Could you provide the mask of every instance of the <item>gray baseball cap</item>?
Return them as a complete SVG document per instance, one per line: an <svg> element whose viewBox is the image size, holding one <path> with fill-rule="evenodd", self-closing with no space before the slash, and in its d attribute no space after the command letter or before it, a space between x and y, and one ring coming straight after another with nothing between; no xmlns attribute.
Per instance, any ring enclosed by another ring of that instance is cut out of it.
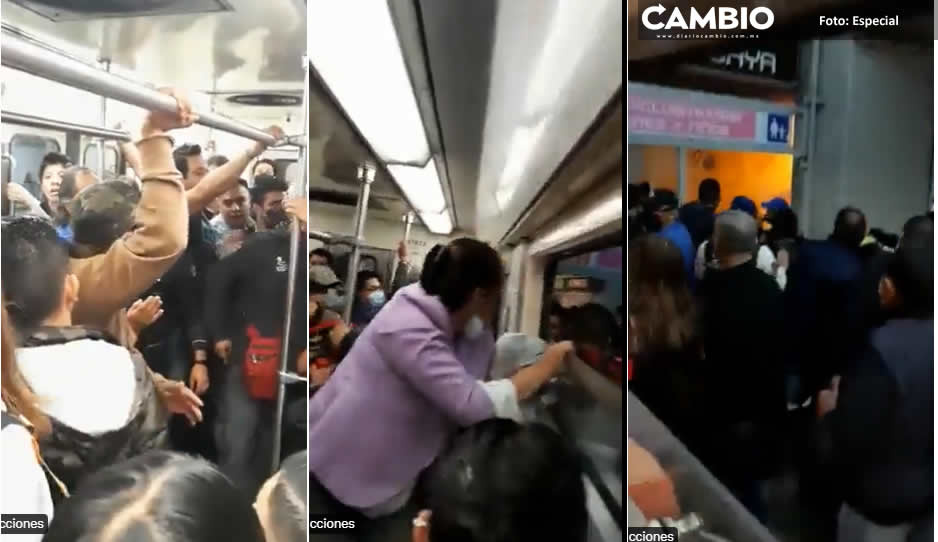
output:
<svg viewBox="0 0 938 542"><path fill-rule="evenodd" d="M323 287L328 288L341 284L341 282L331 268L326 265L314 265L309 267L309 279L310 283Z"/></svg>

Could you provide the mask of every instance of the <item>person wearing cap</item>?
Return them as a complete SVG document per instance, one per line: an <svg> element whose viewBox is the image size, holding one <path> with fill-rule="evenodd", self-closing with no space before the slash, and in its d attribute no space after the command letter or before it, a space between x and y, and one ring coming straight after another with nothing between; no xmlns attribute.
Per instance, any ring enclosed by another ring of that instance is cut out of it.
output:
<svg viewBox="0 0 938 542"><path fill-rule="evenodd" d="M766 215L769 216L779 213L790 208L788 203L784 198L776 197L761 203L761 207L766 210Z"/></svg>
<svg viewBox="0 0 938 542"><path fill-rule="evenodd" d="M774 442L785 415L785 376L782 349L772 347L783 327L784 309L782 293L775 280L757 268L755 258L758 228L755 219L744 211L732 210L717 215L712 242L718 267L709 270L698 288L702 311L702 333L707 370L699 372L700 384L708 400L701 408L712 425L714 438L701 443L701 461L760 519L765 520L763 503L757 498L759 482L770 476L775 465L770 451L780 449Z"/></svg>
<svg viewBox="0 0 938 542"><path fill-rule="evenodd" d="M785 266L781 266L777 263L776 258L771 249L765 245L760 244L756 257L756 267L776 279L780 288L784 290L787 282ZM698 247L695 262L695 275L698 280L702 280L706 271L709 267L717 267L714 259L712 243L708 240ZM730 210L738 210L756 218L756 205L752 200L744 196L736 196L731 203Z"/></svg>
<svg viewBox="0 0 938 542"><path fill-rule="evenodd" d="M679 219L689 231L695 249L712 236L716 211L720 206L721 192L720 182L712 178L706 178L701 181L698 187L698 200L682 206L679 212Z"/></svg>
<svg viewBox="0 0 938 542"><path fill-rule="evenodd" d="M690 285L695 284L694 267L694 244L688 229L678 218L678 199L673 191L663 189L656 190L649 207L661 229L656 234L669 240L680 250Z"/></svg>
<svg viewBox="0 0 938 542"><path fill-rule="evenodd" d="M360 330L352 331L342 320L339 314L327 308L323 301L328 292L339 286L340 282L333 270L326 265L318 264L309 267L309 373L311 390L315 390L322 386L350 348L355 339L360 334Z"/></svg>
<svg viewBox="0 0 938 542"><path fill-rule="evenodd" d="M789 237L794 238L797 234L797 219L795 216L794 228L795 232L789 232L791 226L789 216L794 214L786 200L780 197L776 197L761 203L761 207L765 210L761 225L762 233L761 235L763 244L769 245L773 252L777 251L774 241L782 237ZM778 231L779 227L786 231Z"/></svg>

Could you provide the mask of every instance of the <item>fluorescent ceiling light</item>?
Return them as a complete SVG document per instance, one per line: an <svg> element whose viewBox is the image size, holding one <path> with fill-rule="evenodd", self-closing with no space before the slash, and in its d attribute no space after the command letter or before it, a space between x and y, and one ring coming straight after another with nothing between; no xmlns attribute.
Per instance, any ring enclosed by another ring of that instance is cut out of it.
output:
<svg viewBox="0 0 938 542"><path fill-rule="evenodd" d="M401 165L388 165L388 169L409 200L415 211L419 213L433 213L438 214L446 210L446 203L440 182L435 160L430 160L423 168Z"/></svg>
<svg viewBox="0 0 938 542"><path fill-rule="evenodd" d="M448 235L452 233L453 228L451 220L448 212L445 209L443 212L438 214L430 213L419 213L422 220L431 233L442 235Z"/></svg>
<svg viewBox="0 0 938 542"><path fill-rule="evenodd" d="M514 196L521 185L530 162L534 156L537 145L541 140L547 126L546 118L541 118L535 126L520 126L515 128L507 148L508 152L507 160L496 189L496 201L499 209L503 211L509 207L510 199Z"/></svg>
<svg viewBox="0 0 938 542"><path fill-rule="evenodd" d="M430 158L430 151L421 117L386 0L311 0L308 5L308 53L310 60L325 83L381 160L387 163L426 164Z"/></svg>

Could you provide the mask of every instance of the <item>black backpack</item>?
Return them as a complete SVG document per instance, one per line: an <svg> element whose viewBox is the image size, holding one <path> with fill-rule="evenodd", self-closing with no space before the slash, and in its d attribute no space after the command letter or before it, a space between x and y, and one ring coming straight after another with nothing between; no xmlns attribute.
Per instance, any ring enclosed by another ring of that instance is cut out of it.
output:
<svg viewBox="0 0 938 542"><path fill-rule="evenodd" d="M67 488L51 471L48 467L37 455L36 461L42 469L49 487L52 500L55 505L67 498L69 495ZM0 431L6 430L7 427L14 425L22 427L28 431L35 441L32 430L19 419L6 411L2 411L0 418Z"/></svg>

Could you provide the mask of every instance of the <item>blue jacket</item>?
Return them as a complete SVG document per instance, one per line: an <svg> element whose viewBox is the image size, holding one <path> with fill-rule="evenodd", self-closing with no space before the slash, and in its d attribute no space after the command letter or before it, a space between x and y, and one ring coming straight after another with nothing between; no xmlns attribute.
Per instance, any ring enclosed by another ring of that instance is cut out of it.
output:
<svg viewBox="0 0 938 542"><path fill-rule="evenodd" d="M688 277L689 285L693 286L695 282L694 268L695 250L693 242L688 230L680 221L675 221L663 228L658 234L674 243L680 251L682 256L685 269Z"/></svg>

